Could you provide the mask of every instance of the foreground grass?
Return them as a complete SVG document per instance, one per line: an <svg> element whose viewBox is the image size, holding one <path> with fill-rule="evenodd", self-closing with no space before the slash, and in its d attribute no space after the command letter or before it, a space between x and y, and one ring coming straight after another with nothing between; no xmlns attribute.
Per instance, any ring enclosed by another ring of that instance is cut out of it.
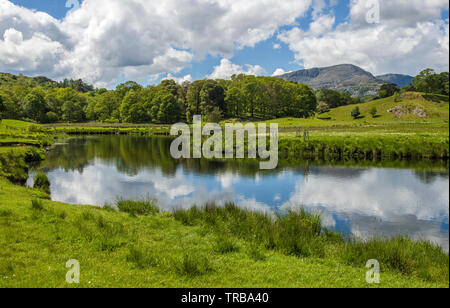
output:
<svg viewBox="0 0 450 308"><path fill-rule="evenodd" d="M67 270L64 266L69 259L79 259L81 267L81 283L74 287L448 287L448 275L446 281L434 273L421 279L414 273L402 273L382 265L381 285L370 285L365 282L366 264L358 259L351 265L326 249L324 255L307 257L297 253L290 254L282 249L269 248L254 244L238 232L219 234L199 213L184 221L179 217L188 212L179 211L175 215L156 211L153 203L144 201L137 204L122 202L122 207L127 213L116 212L109 207L102 209L86 206L73 206L40 199L45 198L45 194L36 190L14 185L0 177L0 287L67 287L65 277ZM304 232L317 232L317 219L315 224L305 227ZM439 273L442 269L442 265L438 263L433 267ZM299 219L308 224L310 219ZM230 218L228 222L237 221Z"/></svg>

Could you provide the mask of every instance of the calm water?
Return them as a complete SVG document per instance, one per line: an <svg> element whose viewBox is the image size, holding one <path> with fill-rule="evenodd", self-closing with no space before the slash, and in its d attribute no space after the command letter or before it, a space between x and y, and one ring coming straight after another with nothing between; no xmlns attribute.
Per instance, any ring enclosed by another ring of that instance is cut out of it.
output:
<svg viewBox="0 0 450 308"><path fill-rule="evenodd" d="M214 201L219 204L233 200L242 207L264 211L275 210L284 210L302 205L308 209L322 211L326 227L365 238L372 235L392 236L398 234L407 234L415 238L431 240L449 250L449 171L440 173L402 169L352 168L343 167L299 166L282 166L273 171L259 171L257 162L189 160L175 161L169 155L169 139L125 136L106 136L102 137L89 137L69 140L67 144L56 146L49 154L43 168L51 182L52 200L75 204L88 204L101 206L120 197L131 199L149 197L158 199L160 206L169 209ZM32 173L28 184L32 184Z"/></svg>

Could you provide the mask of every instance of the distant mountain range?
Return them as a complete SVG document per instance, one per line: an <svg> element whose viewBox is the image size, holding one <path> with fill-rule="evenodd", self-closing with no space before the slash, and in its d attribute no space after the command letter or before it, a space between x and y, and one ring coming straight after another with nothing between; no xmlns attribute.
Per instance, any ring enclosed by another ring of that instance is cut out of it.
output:
<svg viewBox="0 0 450 308"><path fill-rule="evenodd" d="M400 87L407 86L411 84L414 78L414 77L408 75L396 74L385 74L387 75L382 75L375 77L386 82L389 82L397 85Z"/></svg>
<svg viewBox="0 0 450 308"><path fill-rule="evenodd" d="M330 89L343 92L344 91L350 92L352 96L361 97L377 95L378 90L383 84L390 83L394 83L400 86L404 86L410 84L413 78L412 76L393 74L384 75L375 77L374 75L357 66L349 64L344 64L328 67L307 69L288 73L277 77L289 81L306 84L317 90L324 89Z"/></svg>

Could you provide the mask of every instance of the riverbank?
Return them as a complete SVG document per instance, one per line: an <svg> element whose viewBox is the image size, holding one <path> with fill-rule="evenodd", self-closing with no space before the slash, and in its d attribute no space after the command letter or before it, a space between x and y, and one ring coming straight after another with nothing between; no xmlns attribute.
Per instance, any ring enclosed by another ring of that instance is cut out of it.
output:
<svg viewBox="0 0 450 308"><path fill-rule="evenodd" d="M299 241L312 237L309 251L315 252L307 256L298 245L286 242L284 248L275 240L275 248L262 242L266 234L258 232L263 225L253 224L250 219L267 219L260 215L235 209L208 211L159 213L153 206L131 203L122 207L123 212L87 206L75 206L39 199L44 197L42 192L12 184L0 177L0 283L0 287L65 287L66 263L69 259L77 259L81 266L81 287L305 287L448 287L448 256L440 250L425 243L414 244L406 240L396 241L387 241L383 244L372 243L370 247L362 244L343 244L339 236L330 234L317 235L318 220L313 217L294 217L284 221L285 231L280 227L284 224L268 224L266 230L275 231L274 236L284 234L279 232L303 232L303 236L296 237ZM382 263L381 283L377 285L367 284L365 263L368 251L376 253ZM218 233L219 229L210 224L212 216L224 222L215 226L232 227L228 233ZM259 240L251 241L247 236L253 225ZM284 249L290 247L299 248L291 251ZM41 200L34 205L31 200ZM382 264L386 260L390 265Z"/></svg>
<svg viewBox="0 0 450 308"><path fill-rule="evenodd" d="M450 151L448 123L441 122L431 123L390 122L378 124L370 123L359 126L342 126L330 123L330 126L321 126L323 121L309 119L305 120L297 119L293 122L288 119L279 119L280 129L279 152L281 157L286 158L294 157L306 159L318 159L338 161L354 160L385 161L400 159L415 160L448 160ZM32 142L36 137L44 142L61 135L106 135L110 134L123 135L168 136L170 132L170 126L140 125L112 125L89 123L90 124L29 125L22 136L17 136L8 142ZM2 142L7 142L4 135ZM343 125L349 123L341 121Z"/></svg>

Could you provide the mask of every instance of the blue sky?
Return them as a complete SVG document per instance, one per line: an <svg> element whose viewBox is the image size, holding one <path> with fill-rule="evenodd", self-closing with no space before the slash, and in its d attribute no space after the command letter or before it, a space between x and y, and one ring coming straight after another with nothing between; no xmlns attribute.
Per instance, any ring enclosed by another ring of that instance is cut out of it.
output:
<svg viewBox="0 0 450 308"><path fill-rule="evenodd" d="M65 77L81 78L100 86L113 87L129 78L144 83L155 83L166 77L195 80L207 77L225 78L231 72L240 72L271 76L276 70L285 72L306 68L347 63L356 64L375 74L390 73L417 74L422 68L431 67L439 71L448 69L448 38L448 1L437 0L432 3L416 0L381 0L381 22L373 26L361 21L369 9L364 2L377 0L290 0L293 12L289 12L290 7L280 8L274 0L273 21L270 14L264 19L258 19L265 9L252 8L243 19L235 8L221 7L209 22L204 16L217 8L198 5L198 9L180 21L178 27L172 27L172 12L177 11L177 4L164 16L167 24L159 21L152 24L152 17L157 21L159 16L143 16L138 20L131 19L141 12L122 9L125 3L137 2L150 13L175 1L159 4L153 1L133 0L86 0L81 8L70 12L71 8L66 7L66 0L0 0L0 3L13 3L3 17L0 11L0 22L4 23L0 29L0 44L3 33L6 53L0 55L0 70L33 75L44 74L56 79ZM230 30L230 37L225 37L222 46L217 34L228 30L228 25L220 28L215 21L219 17L243 24ZM28 13L18 7L47 13L59 21L43 21L36 15L36 21L31 21ZM167 25L167 34L151 33L145 42L133 38L132 34L139 35L150 29L165 29ZM31 63L25 48L32 46L40 46L31 52L43 51L33 57L37 63ZM207 29L212 27L210 42L199 35L210 30L195 26L198 22ZM111 6L111 14L97 11L103 3ZM12 15L29 23L18 25L7 18ZM110 23L104 33L100 32L102 21L111 18ZM132 20L115 30L114 20ZM56 28L70 38L61 40L64 36L48 27L48 23L54 23ZM81 19L98 22L94 28L77 21ZM183 32L186 23L193 28L186 32L186 42L178 34ZM262 38L246 36L246 32L256 29ZM79 36L65 32L73 28L80 32ZM134 66L129 63L131 58L140 65ZM395 44L407 44L401 47L395 49ZM179 1L192 4L198 1ZM9 42L15 42L16 46L8 46ZM120 42L115 46L112 41Z"/></svg>

